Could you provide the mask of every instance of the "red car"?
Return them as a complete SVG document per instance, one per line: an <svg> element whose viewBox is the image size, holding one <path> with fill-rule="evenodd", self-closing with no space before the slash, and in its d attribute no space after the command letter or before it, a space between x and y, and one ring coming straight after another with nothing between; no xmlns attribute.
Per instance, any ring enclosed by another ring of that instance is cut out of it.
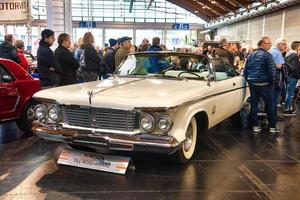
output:
<svg viewBox="0 0 300 200"><path fill-rule="evenodd" d="M6 121L12 120L16 120L18 127L22 130L27 132L31 130L31 124L34 119L34 113L33 108L36 103L31 97L35 93L41 89L40 81L31 77L29 73L16 63L10 60L0 58L0 123Z"/></svg>

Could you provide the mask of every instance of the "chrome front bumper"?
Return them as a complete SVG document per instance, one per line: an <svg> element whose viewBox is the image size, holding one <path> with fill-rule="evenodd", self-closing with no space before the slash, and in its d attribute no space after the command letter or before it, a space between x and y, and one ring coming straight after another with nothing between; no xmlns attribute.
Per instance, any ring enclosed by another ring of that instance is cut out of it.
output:
<svg viewBox="0 0 300 200"><path fill-rule="evenodd" d="M96 132L89 130L84 130L65 128L59 128L54 125L42 124L37 124L32 128L33 132L41 138L73 144L95 148L104 147L110 150L131 151L137 151L158 153L171 154L173 153L181 147L182 143L178 142L174 137L168 136L157 136L146 134L123 135L110 133Z"/></svg>

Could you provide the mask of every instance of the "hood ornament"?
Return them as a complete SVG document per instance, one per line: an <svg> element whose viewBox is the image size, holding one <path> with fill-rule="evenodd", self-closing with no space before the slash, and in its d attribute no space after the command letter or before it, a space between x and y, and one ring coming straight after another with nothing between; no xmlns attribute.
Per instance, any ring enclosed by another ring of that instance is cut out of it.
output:
<svg viewBox="0 0 300 200"><path fill-rule="evenodd" d="M87 92L89 99L89 103L91 107L91 100L94 94L94 92L95 91L91 90Z"/></svg>

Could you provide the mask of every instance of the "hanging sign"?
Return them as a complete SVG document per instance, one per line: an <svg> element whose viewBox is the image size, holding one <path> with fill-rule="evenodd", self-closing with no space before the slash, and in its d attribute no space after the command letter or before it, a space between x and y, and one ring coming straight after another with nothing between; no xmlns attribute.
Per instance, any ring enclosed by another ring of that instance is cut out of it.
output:
<svg viewBox="0 0 300 200"><path fill-rule="evenodd" d="M130 160L130 158L128 157L109 155L104 155L100 154L81 151L68 149L63 149L58 160L58 164L60 164L78 167L90 169L103 171L115 173L120 174L125 174Z"/></svg>
<svg viewBox="0 0 300 200"><path fill-rule="evenodd" d="M172 29L175 30L189 30L190 29L190 25L186 23L176 23L172 24Z"/></svg>
<svg viewBox="0 0 300 200"><path fill-rule="evenodd" d="M0 20L0 24L5 24L22 22L26 22L28 16L29 10L29 0L1 0L0 3L0 14L1 12Z"/></svg>

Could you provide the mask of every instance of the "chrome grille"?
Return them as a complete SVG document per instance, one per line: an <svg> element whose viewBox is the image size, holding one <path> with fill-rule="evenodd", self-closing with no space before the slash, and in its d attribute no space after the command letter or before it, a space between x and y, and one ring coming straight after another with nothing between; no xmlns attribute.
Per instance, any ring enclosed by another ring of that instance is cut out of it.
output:
<svg viewBox="0 0 300 200"><path fill-rule="evenodd" d="M109 129L113 130L132 131L138 127L138 113L133 111L121 110L116 109L100 108L94 108L70 106L63 106L62 111L64 119L64 122L70 125L76 126L80 126L90 128Z"/></svg>

